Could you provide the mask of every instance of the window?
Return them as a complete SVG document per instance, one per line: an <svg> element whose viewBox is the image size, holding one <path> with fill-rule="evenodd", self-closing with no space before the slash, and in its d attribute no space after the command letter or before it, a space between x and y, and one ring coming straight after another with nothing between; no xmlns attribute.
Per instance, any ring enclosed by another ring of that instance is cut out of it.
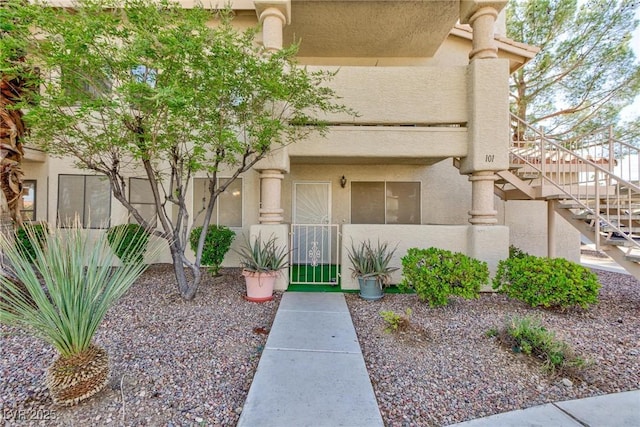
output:
<svg viewBox="0 0 640 427"><path fill-rule="evenodd" d="M109 180L105 176L91 175L59 175L58 186L58 224L63 227L68 227L72 225L77 214L83 227L88 228L108 228L110 223L111 193Z"/></svg>
<svg viewBox="0 0 640 427"><path fill-rule="evenodd" d="M36 221L36 180L23 180L23 207L21 211L23 220L28 221Z"/></svg>
<svg viewBox="0 0 640 427"><path fill-rule="evenodd" d="M242 199L242 178L236 178L217 199L211 220L211 224L222 225L230 227L242 227L242 212L243 208ZM206 207L209 200L209 192L208 187L209 179L203 178L198 178L194 180L194 207L193 212L195 225L202 225ZM219 178L218 185L226 183L229 179Z"/></svg>
<svg viewBox="0 0 640 427"><path fill-rule="evenodd" d="M351 223L356 224L421 224L421 211L420 182L351 182Z"/></svg>
<svg viewBox="0 0 640 427"><path fill-rule="evenodd" d="M82 70L75 70L63 69L61 75L61 85L65 90L71 105L86 98L97 99L111 93L112 89L112 81L107 72L102 73L102 76L96 73L92 75L93 79L90 79L82 74Z"/></svg>
<svg viewBox="0 0 640 427"><path fill-rule="evenodd" d="M156 208L153 193L148 179L138 178L130 178L129 183L129 201L132 205L151 226L156 227ZM131 222L137 223L136 218L131 217Z"/></svg>

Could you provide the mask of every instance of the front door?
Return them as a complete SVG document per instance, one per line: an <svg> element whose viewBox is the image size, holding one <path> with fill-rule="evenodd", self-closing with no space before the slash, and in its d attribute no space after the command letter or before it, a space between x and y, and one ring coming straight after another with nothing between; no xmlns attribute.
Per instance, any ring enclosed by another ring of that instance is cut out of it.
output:
<svg viewBox="0 0 640 427"><path fill-rule="evenodd" d="M290 282L294 284L338 284L337 264L338 256L338 234L337 225L331 225L331 185L327 182L296 182L293 189L293 219L291 240L292 256L291 254Z"/></svg>

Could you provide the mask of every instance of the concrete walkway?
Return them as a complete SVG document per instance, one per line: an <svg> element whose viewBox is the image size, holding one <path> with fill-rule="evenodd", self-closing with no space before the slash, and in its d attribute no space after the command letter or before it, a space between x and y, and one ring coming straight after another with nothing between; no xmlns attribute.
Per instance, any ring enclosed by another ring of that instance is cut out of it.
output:
<svg viewBox="0 0 640 427"><path fill-rule="evenodd" d="M383 425L382 419L343 293L284 293L238 423L239 427L280 426L327 426L374 427Z"/></svg>
<svg viewBox="0 0 640 427"><path fill-rule="evenodd" d="M457 427L545 427L549 426L558 427L636 427L640 426L640 390L632 391L563 402L547 404L477 419L462 423L453 425Z"/></svg>
<svg viewBox="0 0 640 427"><path fill-rule="evenodd" d="M342 293L284 293L237 426L244 427L332 427L337 426L360 427L376 427L384 425L344 297ZM543 405L473 420L454 425L460 427L532 427L536 426L581 427L640 427L640 390L627 392Z"/></svg>

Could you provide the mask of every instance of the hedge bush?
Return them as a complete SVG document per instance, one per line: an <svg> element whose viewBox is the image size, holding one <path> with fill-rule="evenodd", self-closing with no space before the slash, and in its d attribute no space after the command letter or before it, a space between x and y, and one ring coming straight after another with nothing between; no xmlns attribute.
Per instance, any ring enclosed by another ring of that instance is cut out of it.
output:
<svg viewBox="0 0 640 427"><path fill-rule="evenodd" d="M16 241L17 247L20 253L32 263L36 256L36 251L33 245L33 237L42 249L46 240L46 236L49 231L48 225L45 223L25 223L24 225L16 230ZM32 238L29 238L31 234Z"/></svg>
<svg viewBox="0 0 640 427"><path fill-rule="evenodd" d="M500 261L493 283L493 288L499 292L524 302L533 307L555 308L564 309L575 306L586 308L591 304L597 304L600 285L596 275L585 267L562 258L547 258L528 255L529 256L513 257Z"/></svg>
<svg viewBox="0 0 640 427"><path fill-rule="evenodd" d="M214 275L218 274L219 269L224 257L229 250L235 236L235 232L224 226L209 225L205 239L201 261L202 265L209 267L211 273ZM202 226L192 228L190 236L190 244L191 248L195 253L198 243L202 230Z"/></svg>
<svg viewBox="0 0 640 427"><path fill-rule="evenodd" d="M407 253L402 259L403 279L399 286L402 291L413 289L421 300L427 302L432 307L447 305L449 296L457 296L469 299L478 297L481 286L489 282L489 271L486 263L469 257L464 254L432 247L427 249L410 248Z"/></svg>
<svg viewBox="0 0 640 427"><path fill-rule="evenodd" d="M125 264L132 263L142 263L144 260L144 255L146 251L150 235L143 227L138 224L133 223L131 224L122 224L110 227L107 233L107 240L109 245L118 258ZM123 234L125 235L121 238L117 238ZM119 241L117 247L113 246Z"/></svg>

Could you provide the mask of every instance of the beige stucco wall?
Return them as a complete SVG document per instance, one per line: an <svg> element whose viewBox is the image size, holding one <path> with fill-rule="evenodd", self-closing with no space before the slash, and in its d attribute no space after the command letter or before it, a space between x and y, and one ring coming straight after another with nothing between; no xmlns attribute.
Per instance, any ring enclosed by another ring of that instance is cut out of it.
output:
<svg viewBox="0 0 640 427"><path fill-rule="evenodd" d="M345 123L380 124L454 124L467 122L466 67L461 66L443 67L321 67L309 66L307 70L312 71L326 69L338 72L328 85L335 90L341 102L359 113L359 117L354 117L344 114L335 114L326 118L332 122Z"/></svg>
<svg viewBox="0 0 640 427"><path fill-rule="evenodd" d="M510 228L510 244L515 246L533 255L540 256L547 256L547 203L543 201L521 201L513 200L504 202L503 218L504 224ZM554 213L556 224L554 232L556 244L556 256L564 258L574 262L580 262L580 232L560 216Z"/></svg>
<svg viewBox="0 0 640 427"><path fill-rule="evenodd" d="M329 128L328 132L323 136L316 133L303 140L288 147L289 156L296 162L311 161L326 163L347 163L351 162L384 163L406 162L410 163L421 164L432 162L434 158L459 157L467 155L468 147L466 127L411 127L389 126L336 126Z"/></svg>
<svg viewBox="0 0 640 427"><path fill-rule="evenodd" d="M23 167L26 180L37 180L36 195L37 220L46 221L52 225L56 226L57 216L58 175L63 174L94 175L94 172L77 168L71 158L63 158L49 157L46 162L24 162ZM260 193L259 186L259 173L252 170L242 175L243 181L243 227L231 228L237 234L231 248L237 248L242 240L242 234L249 235L251 225L258 223L258 210ZM128 219L128 213L125 207L112 196L111 201L111 225L126 223ZM222 266L238 266L238 260L236 252L230 251ZM171 259L168 249L164 249L153 262L170 263ZM193 187L191 186L186 196L187 206L193 207ZM128 177L146 177L142 171L136 172L132 171ZM229 177L231 173L224 169L219 172L219 178ZM193 253L189 247L186 251L188 258L193 259ZM175 215L177 210L169 210L169 215ZM196 177L206 177L201 174ZM100 229L92 232L99 233Z"/></svg>
<svg viewBox="0 0 640 427"><path fill-rule="evenodd" d="M25 171L25 180L36 180L36 196L35 200L36 206L36 221L47 221L48 215L48 203L49 203L47 195L48 181L48 174L49 172L47 162L37 162L25 161L22 165L23 171Z"/></svg>
<svg viewBox="0 0 640 427"><path fill-rule="evenodd" d="M468 128L469 151L466 157L462 159L461 168L462 173L470 173L476 171L496 171L508 169L509 163L508 154L509 132L509 93L508 78L509 74L508 61L503 59L474 60L467 68Z"/></svg>
<svg viewBox="0 0 640 427"><path fill-rule="evenodd" d="M291 223L292 200L295 182L331 182L331 222L338 224L350 224L351 181L419 181L421 185L421 216L423 224L467 224L468 216L467 212L470 208L470 184L465 176L461 176L448 159L432 166L375 164L369 165L346 164L342 165L310 164L291 164L291 174L285 175L282 187L282 206L284 210L284 222ZM340 187L340 178L344 175L347 180L345 188Z"/></svg>
<svg viewBox="0 0 640 427"><path fill-rule="evenodd" d="M357 280L351 275L347 249L353 241L355 244L367 240L386 242L397 249L389 266L399 268L392 276L392 283L399 283L402 279L401 259L406 253L408 249L413 247L422 248L436 247L456 252L462 252L474 258L487 262L492 276L495 272L498 262L508 256L508 228L503 226L482 226L460 225L444 226L414 225L363 225L350 224L342 226L342 251L341 256L342 270L341 285L342 289L358 289ZM483 291L491 290L488 282Z"/></svg>

